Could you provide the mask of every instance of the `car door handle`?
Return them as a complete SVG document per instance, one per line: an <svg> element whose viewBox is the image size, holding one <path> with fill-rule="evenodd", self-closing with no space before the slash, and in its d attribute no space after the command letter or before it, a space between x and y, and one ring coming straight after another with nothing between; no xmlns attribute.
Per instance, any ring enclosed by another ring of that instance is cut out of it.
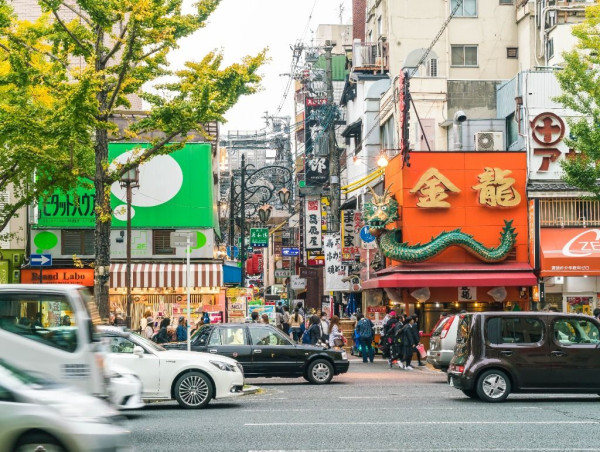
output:
<svg viewBox="0 0 600 452"><path fill-rule="evenodd" d="M513 353L513 351L509 350L504 350L500 352L502 355L508 356L511 356Z"/></svg>
<svg viewBox="0 0 600 452"><path fill-rule="evenodd" d="M253 353L259 354L262 353L262 350L260 349L255 349L254 348Z"/></svg>
<svg viewBox="0 0 600 452"><path fill-rule="evenodd" d="M566 353L562 351L552 351L551 354L551 356L555 356L559 357L567 355L566 354Z"/></svg>
<svg viewBox="0 0 600 452"><path fill-rule="evenodd" d="M216 353L219 352L215 349L209 349L209 352L212 353Z"/></svg>

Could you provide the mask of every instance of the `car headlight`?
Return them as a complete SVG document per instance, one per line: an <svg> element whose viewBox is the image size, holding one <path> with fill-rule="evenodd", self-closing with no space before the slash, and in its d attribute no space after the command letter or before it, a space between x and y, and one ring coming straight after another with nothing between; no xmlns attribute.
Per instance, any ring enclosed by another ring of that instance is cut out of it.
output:
<svg viewBox="0 0 600 452"><path fill-rule="evenodd" d="M347 358L347 352L344 350L342 350L341 353L342 359L346 360Z"/></svg>
<svg viewBox="0 0 600 452"><path fill-rule="evenodd" d="M96 416L90 415L89 411L86 411L85 407L79 406L72 404L52 404L51 407L55 409L62 417L67 418L73 421L88 423L92 423L111 424L112 420L105 417L100 416Z"/></svg>
<svg viewBox="0 0 600 452"><path fill-rule="evenodd" d="M225 362L219 361L212 361L211 359L210 363L216 367L223 371L228 371L235 372L236 370L236 366Z"/></svg>

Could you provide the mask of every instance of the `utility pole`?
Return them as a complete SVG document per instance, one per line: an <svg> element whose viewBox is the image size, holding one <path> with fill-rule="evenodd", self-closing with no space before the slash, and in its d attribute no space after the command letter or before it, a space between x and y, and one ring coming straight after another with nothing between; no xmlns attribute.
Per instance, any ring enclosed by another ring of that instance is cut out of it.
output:
<svg viewBox="0 0 600 452"><path fill-rule="evenodd" d="M240 214L240 222L241 238L240 251L241 273L241 287L245 287L245 270L246 261L245 232L245 195L245 186L246 182L245 177L246 167L245 158L245 154L242 154L241 161L241 175Z"/></svg>
<svg viewBox="0 0 600 452"><path fill-rule="evenodd" d="M328 145L330 168L330 212L331 220L328 226L328 232L340 232L340 159L335 140L335 124L333 112L334 106L333 80L332 73L332 50L334 42L327 40L324 48L325 52L326 62L327 96L327 104L329 109L330 125L329 123Z"/></svg>

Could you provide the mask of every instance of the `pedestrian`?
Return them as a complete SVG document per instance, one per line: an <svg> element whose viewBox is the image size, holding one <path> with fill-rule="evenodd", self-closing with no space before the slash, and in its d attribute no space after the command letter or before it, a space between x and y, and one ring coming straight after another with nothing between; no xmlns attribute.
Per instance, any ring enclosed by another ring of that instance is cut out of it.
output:
<svg viewBox="0 0 600 452"><path fill-rule="evenodd" d="M210 324L211 322L209 314L205 311L203 315L203 323L206 324Z"/></svg>
<svg viewBox="0 0 600 452"><path fill-rule="evenodd" d="M389 320L392 316L391 313L393 312L389 306L386 306L385 311L386 309L386 314L383 319L382 322L382 327L385 332L386 325Z"/></svg>
<svg viewBox="0 0 600 452"><path fill-rule="evenodd" d="M187 331L185 318L182 316L179 317L178 325L176 329L176 335L177 341L186 341L187 339Z"/></svg>
<svg viewBox="0 0 600 452"><path fill-rule="evenodd" d="M140 321L139 333L144 333L147 325L147 319L152 317L152 313L148 310L146 311L145 311L143 316L141 320Z"/></svg>
<svg viewBox="0 0 600 452"><path fill-rule="evenodd" d="M360 352L364 363L369 362L372 364L375 353L373 349L373 322L361 313L356 316L356 330L358 338L358 342L360 345Z"/></svg>
<svg viewBox="0 0 600 452"><path fill-rule="evenodd" d="M594 308L593 315L596 319L600 320L600 308L596 308L595 310Z"/></svg>
<svg viewBox="0 0 600 452"><path fill-rule="evenodd" d="M283 308L280 303L280 305L276 308L275 325L276 327L282 331L285 331L283 325L284 313Z"/></svg>
<svg viewBox="0 0 600 452"><path fill-rule="evenodd" d="M394 329L398 322L398 318L395 311L390 311L388 320L385 325L383 329L381 338L383 357L388 359L388 362L390 369L396 357L393 352L394 340Z"/></svg>
<svg viewBox="0 0 600 452"><path fill-rule="evenodd" d="M289 308L286 304L286 306L283 306L282 317L282 328L284 332L284 333L289 334L290 330L290 317Z"/></svg>
<svg viewBox="0 0 600 452"><path fill-rule="evenodd" d="M420 352L417 347L420 345L420 333L418 323L418 317L415 313L413 316L414 320L414 324L413 322L412 327L414 329L417 339L417 343L414 347L414 350L416 354L418 362L418 366L425 366L425 364L421 362L421 357Z"/></svg>
<svg viewBox="0 0 600 452"><path fill-rule="evenodd" d="M177 336L176 329L177 328L172 325L169 325L167 328L167 333L169 338L169 342L176 342L178 341Z"/></svg>
<svg viewBox="0 0 600 452"><path fill-rule="evenodd" d="M256 311L252 311L251 316L251 322L249 323L259 323L259 315L258 311L254 310Z"/></svg>
<svg viewBox="0 0 600 452"><path fill-rule="evenodd" d="M301 326L304 325L304 319L302 315L300 315L298 308L294 308L294 313L290 317L290 333L294 341L298 343L302 335L302 330Z"/></svg>
<svg viewBox="0 0 600 452"><path fill-rule="evenodd" d="M383 327L382 332L383 336L387 336L389 332L393 329L398 320L398 318L395 311L392 310L387 314L383 321L382 325Z"/></svg>
<svg viewBox="0 0 600 452"><path fill-rule="evenodd" d="M329 339L329 322L327 318L327 316L325 312L321 311L320 316L320 322L321 326L322 334L321 340L325 343L328 343Z"/></svg>
<svg viewBox="0 0 600 452"><path fill-rule="evenodd" d="M170 325L170 320L169 318L165 318L161 321L159 331L156 336L156 340L155 341L160 344L169 342L169 337L167 329Z"/></svg>
<svg viewBox="0 0 600 452"><path fill-rule="evenodd" d="M154 335L153 320L151 316L150 316L145 319L146 321L146 325L143 332L144 336L148 339L152 339Z"/></svg>
<svg viewBox="0 0 600 452"><path fill-rule="evenodd" d="M301 315L303 318L305 315L305 310L304 312L302 302L298 302L296 308L298 309L299 315Z"/></svg>
<svg viewBox="0 0 600 452"><path fill-rule="evenodd" d="M406 322L402 328L401 332L402 348L402 359L400 364L399 362L399 367L408 370L415 370L411 365L412 356L414 352L414 348L418 343L419 339L412 326L414 323L414 319L411 315L406 318Z"/></svg>
<svg viewBox="0 0 600 452"><path fill-rule="evenodd" d="M269 319L269 318L268 314L264 313L261 317L261 323L266 324L270 324Z"/></svg>
<svg viewBox="0 0 600 452"><path fill-rule="evenodd" d="M329 335L329 343L330 347L335 348L339 348L343 347L344 343L344 337L339 325L340 320L338 316L334 314L330 321L329 328L330 326Z"/></svg>
<svg viewBox="0 0 600 452"><path fill-rule="evenodd" d="M308 331L309 336L311 345L315 345L321 340L322 334L321 324L319 316L315 315L312 315L309 320L310 324Z"/></svg>

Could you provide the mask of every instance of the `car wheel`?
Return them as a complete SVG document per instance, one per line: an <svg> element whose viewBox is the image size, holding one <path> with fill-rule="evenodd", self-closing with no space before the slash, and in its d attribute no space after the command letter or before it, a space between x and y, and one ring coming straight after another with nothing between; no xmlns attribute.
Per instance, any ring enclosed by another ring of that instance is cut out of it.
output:
<svg viewBox="0 0 600 452"><path fill-rule="evenodd" d="M307 373L308 381L314 384L326 384L330 382L333 377L333 373L334 373L332 365L327 361L318 359L310 363Z"/></svg>
<svg viewBox="0 0 600 452"><path fill-rule="evenodd" d="M465 395L468 397L473 399L477 399L478 398L477 391L473 389L469 390L463 389L462 391L464 395Z"/></svg>
<svg viewBox="0 0 600 452"><path fill-rule="evenodd" d="M213 389L211 381L203 374L199 372L190 372L181 376L178 380L175 386L175 397L180 406L184 408L203 408L209 403L213 395Z"/></svg>
<svg viewBox="0 0 600 452"><path fill-rule="evenodd" d="M506 399L510 393L511 389L510 381L507 375L503 371L492 369L482 373L477 382L476 391L477 394L480 399L487 402L500 402Z"/></svg>
<svg viewBox="0 0 600 452"><path fill-rule="evenodd" d="M15 446L14 451L17 452L66 452L66 450L60 443L60 442L50 435L40 432L25 434L19 440Z"/></svg>

